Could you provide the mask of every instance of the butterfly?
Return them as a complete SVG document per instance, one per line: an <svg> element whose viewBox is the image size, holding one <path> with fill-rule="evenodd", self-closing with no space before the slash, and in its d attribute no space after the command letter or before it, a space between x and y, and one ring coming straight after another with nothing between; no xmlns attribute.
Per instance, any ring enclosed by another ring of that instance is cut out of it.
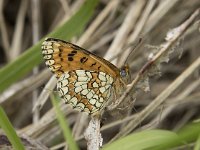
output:
<svg viewBox="0 0 200 150"><path fill-rule="evenodd" d="M42 45L42 51L43 57L47 66L56 77L58 79L57 84L57 89L60 96L64 100L66 104L70 104L73 108L86 113L90 115L94 115L98 113L112 100L114 96L119 97L123 92L126 87L129 76L129 71L127 66L124 66L120 69L108 61L78 46L60 39L50 38L46 38Z"/></svg>

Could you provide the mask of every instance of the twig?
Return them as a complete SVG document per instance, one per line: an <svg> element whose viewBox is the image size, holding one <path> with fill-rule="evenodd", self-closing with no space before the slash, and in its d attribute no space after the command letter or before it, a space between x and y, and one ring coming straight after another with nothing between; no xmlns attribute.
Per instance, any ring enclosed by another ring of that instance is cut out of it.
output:
<svg viewBox="0 0 200 150"><path fill-rule="evenodd" d="M150 68L154 65L156 65L156 63L162 55L166 54L166 52L170 50L170 49L178 40L185 32L195 20L196 18L199 14L199 9L198 9L190 16L191 17L182 24L178 27L174 29L170 32L169 32L166 41L167 39L167 42L163 44L161 48L157 54L149 61L144 65L136 76L135 78L129 86L125 92L114 105L108 107L108 110L111 110L116 109L119 104L128 96L130 92L133 88L140 80Z"/></svg>
<svg viewBox="0 0 200 150"><path fill-rule="evenodd" d="M139 19L139 20L136 25L135 24L134 30L130 36L129 36L127 41L129 42L127 43L131 43L133 42L137 40L135 39L137 39L144 28L146 24L148 18L150 14L150 13L155 5L157 1L158 0L152 0L147 2L147 6L145 7L144 11ZM130 48L125 52L123 53L119 60L118 65L119 66L123 66L127 57L130 55L131 48ZM144 5L143 3L142 7ZM142 2L141 0L140 2Z"/></svg>
<svg viewBox="0 0 200 150"><path fill-rule="evenodd" d="M30 77L13 85L8 89L5 92L1 93L0 98L0 104L5 103L8 101L12 101L14 99L22 97L28 93L32 91L36 88L40 86L46 82L46 80L50 78L50 73L48 69L44 70L40 73L36 75L33 75Z"/></svg>
<svg viewBox="0 0 200 150"><path fill-rule="evenodd" d="M80 9L80 6L85 2L82 0L75 0L73 4L69 6L70 10L66 11L65 10L65 14L63 14L63 10L61 9L60 9L55 18L53 21L53 22L50 27L50 31L52 30L57 26L61 25L69 19L71 15L72 16L76 11L76 9L77 11L79 7ZM64 7L63 9L65 9Z"/></svg>
<svg viewBox="0 0 200 150"><path fill-rule="evenodd" d="M99 150L102 145L103 141L103 138L101 137L100 128L100 118L98 117L92 117L90 121L87 129L86 130L84 134L84 136L87 141L87 149L90 150Z"/></svg>
<svg viewBox="0 0 200 150"><path fill-rule="evenodd" d="M40 19L40 4L39 0L33 0L31 1L32 7L32 19L33 35L32 33L33 37L33 44L37 43L39 41L40 37L41 24ZM33 107L36 102L38 97L39 92L36 88L32 93L32 97ZM40 114L39 110L37 108L33 113L33 121L34 123L38 122ZM39 70L39 69L40 68L37 67L33 68L33 75L34 75L38 74Z"/></svg>
<svg viewBox="0 0 200 150"><path fill-rule="evenodd" d="M85 129L86 125L88 125L88 116L83 113L79 113L77 119L76 117L76 121L73 127L72 133L75 140L76 139L82 135L82 134Z"/></svg>
<svg viewBox="0 0 200 150"><path fill-rule="evenodd" d="M117 34L112 43L108 51L105 55L106 60L107 59L109 59L113 56L111 54L119 53L119 52L122 48L125 42L124 42L127 38L128 35L132 29L141 11L144 4L144 1L136 1L132 2L130 6L129 7L129 11L126 16L123 23L119 29ZM113 63L115 63L114 61Z"/></svg>
<svg viewBox="0 0 200 150"><path fill-rule="evenodd" d="M86 30L77 43L79 44L77 45L84 45L84 43L88 40L98 27L105 19L113 9L115 7L119 4L120 1L118 0L114 0L110 1L104 9L104 10L101 11L101 12L93 22L87 30Z"/></svg>
<svg viewBox="0 0 200 150"><path fill-rule="evenodd" d="M160 22L164 15L165 15L181 0L172 0L174 1L168 0L166 0L161 3L160 4L153 12L148 20L147 24L149 25L145 28L144 32L145 34L149 32Z"/></svg>
<svg viewBox="0 0 200 150"><path fill-rule="evenodd" d="M115 140L120 137L125 135L130 132L154 110L172 93L173 93L176 88L181 85L182 82L189 76L199 67L200 63L200 57L185 71L171 84L149 105L145 108L142 112L138 113L137 117L132 121L115 136L111 141ZM180 37L190 26L195 20L196 18L199 14L200 9L197 9L190 17L189 19L188 19L182 24L178 27L174 29L169 33L168 34L167 42L164 44L163 45L159 52L153 57L151 61L147 62L139 72L135 79L131 84L131 86L127 88L126 92L120 97L119 102L121 103L122 101L128 94L131 90L138 82L146 71L153 65L160 56L172 47L172 46ZM112 109L117 107L117 105L113 105L115 106L111 107ZM169 35L170 33L170 37Z"/></svg>
<svg viewBox="0 0 200 150"><path fill-rule="evenodd" d="M137 117L130 122L129 123L126 127L117 134L112 140L112 141L120 137L125 135L133 130L136 126L140 124L141 120L142 121L152 112L161 104L163 103L165 99L171 95L186 79L187 78L200 66L200 57L192 64L172 83L159 95L155 98L152 103L151 103L143 110L139 113L138 112Z"/></svg>
<svg viewBox="0 0 200 150"><path fill-rule="evenodd" d="M51 78L45 86L39 97L38 97L37 101L33 107L33 111L32 109L33 113L38 107L38 109L42 109L43 106L46 102L50 94L50 91L54 91L53 90L56 85L57 81L55 77L53 75Z"/></svg>
<svg viewBox="0 0 200 150"><path fill-rule="evenodd" d="M23 35L25 16L27 10L28 4L29 1L27 0L22 0L21 3L20 9L17 17L17 22L16 24L14 33L11 46L11 50L12 52L10 54L10 60L11 60L15 58L20 54L22 41L23 38L22 33Z"/></svg>
<svg viewBox="0 0 200 150"><path fill-rule="evenodd" d="M190 84L186 89L181 92L181 94L180 94L174 98L166 99L166 101L164 105L166 106L166 109L163 110L161 115L159 114L152 120L150 124L153 124L153 122L159 121L159 124L156 124L152 127L154 128L158 127L158 125L162 123L162 122L168 115L173 110L177 108L177 105L181 105L179 104L186 102L192 102L188 99L193 98L194 98L194 95L191 97L185 97L187 96L197 88L199 87L200 83L200 79L198 80L197 80ZM198 97L200 95L196 94L198 95L195 95L196 96Z"/></svg>
<svg viewBox="0 0 200 150"><path fill-rule="evenodd" d="M3 12L4 0L1 0L0 3L0 27L2 39L2 43L4 52L6 55L7 60L9 57L9 49L10 45L8 36L8 32L6 27L5 18L4 20Z"/></svg>
<svg viewBox="0 0 200 150"><path fill-rule="evenodd" d="M69 2L64 0L59 0L63 9L65 13L66 14L71 15L70 9Z"/></svg>

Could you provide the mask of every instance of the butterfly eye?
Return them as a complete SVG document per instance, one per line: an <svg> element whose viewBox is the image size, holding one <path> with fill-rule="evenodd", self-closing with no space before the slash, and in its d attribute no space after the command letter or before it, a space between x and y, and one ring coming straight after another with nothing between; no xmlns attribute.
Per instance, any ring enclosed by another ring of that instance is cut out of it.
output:
<svg viewBox="0 0 200 150"><path fill-rule="evenodd" d="M129 66L128 65L124 65L120 70L120 75L122 79L125 83L129 83L131 79L131 77L129 71Z"/></svg>
<svg viewBox="0 0 200 150"><path fill-rule="evenodd" d="M128 65L126 65L122 66L122 68L120 69L120 73L121 77L127 77L129 74L129 69Z"/></svg>
<svg viewBox="0 0 200 150"><path fill-rule="evenodd" d="M121 69L120 73L121 77L126 77L127 75L127 73L125 69Z"/></svg>

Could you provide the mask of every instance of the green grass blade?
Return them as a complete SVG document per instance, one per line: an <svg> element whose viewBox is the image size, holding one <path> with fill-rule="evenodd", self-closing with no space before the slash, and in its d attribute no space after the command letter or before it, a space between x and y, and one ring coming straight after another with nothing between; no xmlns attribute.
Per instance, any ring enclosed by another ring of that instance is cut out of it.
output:
<svg viewBox="0 0 200 150"><path fill-rule="evenodd" d="M2 107L0 105L0 125L1 127L4 131L12 145L14 149L19 150L25 150L25 149L21 141L17 135L9 120Z"/></svg>
<svg viewBox="0 0 200 150"><path fill-rule="evenodd" d="M103 150L121 150L119 149L127 150L131 149L138 150L146 149L151 150L161 150L174 148L185 145L190 144L196 141L196 145L195 150L199 148L200 123L198 122L187 125L178 131L177 133L163 130L154 130L144 131L137 133L129 135L114 142L104 147Z"/></svg>
<svg viewBox="0 0 200 150"><path fill-rule="evenodd" d="M200 124L199 122L197 123L193 123L185 126L177 132L177 134L179 138L177 139L170 139L166 141L162 144L151 150L159 150L175 148L179 146L187 145L193 143L198 139L200 132Z"/></svg>
<svg viewBox="0 0 200 150"><path fill-rule="evenodd" d="M105 146L103 149L104 150L130 150L134 149L135 150L139 150L148 149L164 143L168 140L171 139L178 139L178 136L174 133L169 131L159 130L146 130L148 131L144 131L133 134L130 135L120 139L110 144Z"/></svg>
<svg viewBox="0 0 200 150"><path fill-rule="evenodd" d="M195 145L194 150L200 150L200 132L199 135Z"/></svg>
<svg viewBox="0 0 200 150"><path fill-rule="evenodd" d="M73 139L71 131L68 123L67 120L65 120L64 114L63 114L58 105L58 101L52 93L51 96L51 100L53 105L55 109L56 115L61 128L62 129L65 140L68 145L70 150L79 150L79 149L74 139Z"/></svg>
<svg viewBox="0 0 200 150"><path fill-rule="evenodd" d="M30 72L35 66L40 64L42 61L41 48L42 38L37 44L30 48L25 52L13 61L4 67L0 70L0 93L13 83L20 79ZM46 36L49 37L53 37L60 38L66 40L68 40L82 31L89 20L93 14L95 7L98 3L98 0L87 0L77 13L72 16L65 24L55 30L51 33Z"/></svg>
<svg viewBox="0 0 200 150"><path fill-rule="evenodd" d="M200 122L196 122L198 123L192 123L185 126L176 133L180 136L180 137L182 141L187 142L192 142L196 141L199 136L200 132Z"/></svg>

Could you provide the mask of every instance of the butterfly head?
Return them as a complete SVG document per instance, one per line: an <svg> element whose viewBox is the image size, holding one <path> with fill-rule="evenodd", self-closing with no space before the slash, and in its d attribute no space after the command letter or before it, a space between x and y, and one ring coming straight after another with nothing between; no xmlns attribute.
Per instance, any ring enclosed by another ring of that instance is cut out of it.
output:
<svg viewBox="0 0 200 150"><path fill-rule="evenodd" d="M125 65L121 67L120 70L120 75L124 82L127 84L129 83L131 79L129 70L129 66L127 65Z"/></svg>

